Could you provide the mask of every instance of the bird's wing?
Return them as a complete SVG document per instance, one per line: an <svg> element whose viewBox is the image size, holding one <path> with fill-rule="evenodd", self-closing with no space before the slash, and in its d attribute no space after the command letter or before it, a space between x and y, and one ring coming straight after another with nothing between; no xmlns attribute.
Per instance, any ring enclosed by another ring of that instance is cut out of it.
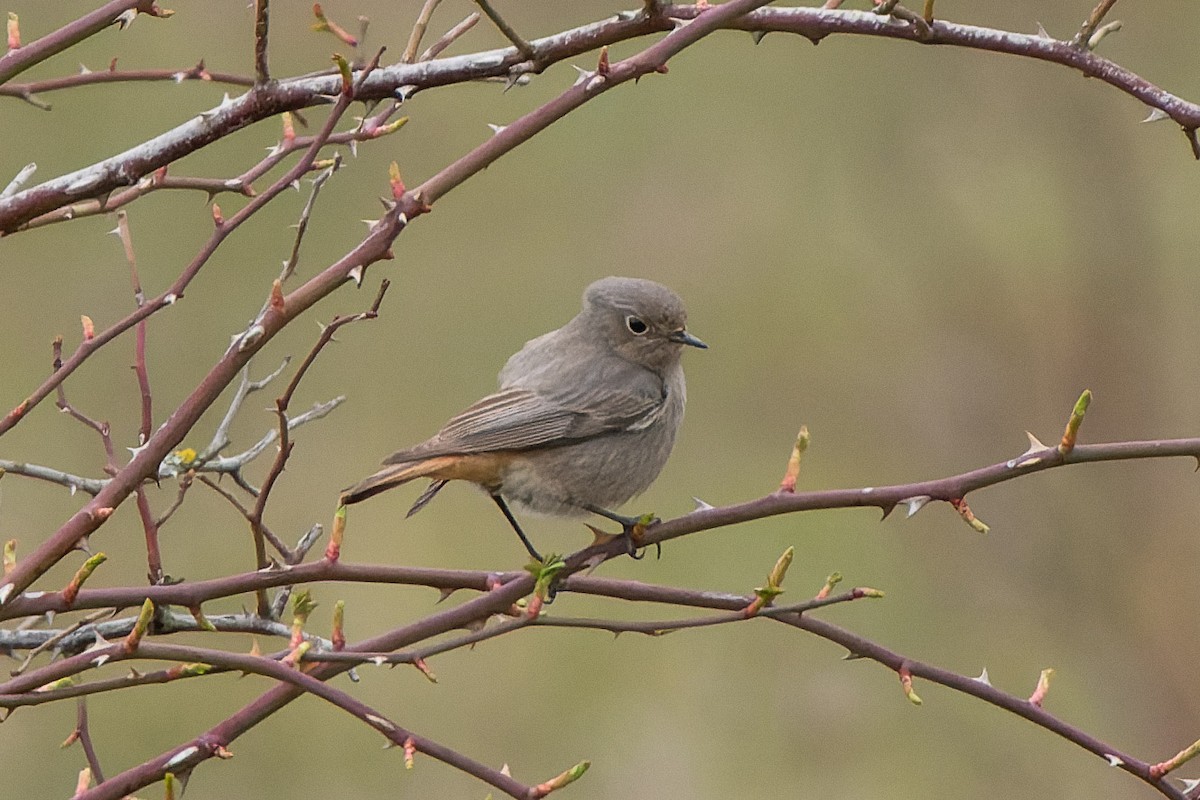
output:
<svg viewBox="0 0 1200 800"><path fill-rule="evenodd" d="M579 397L552 398L528 389L512 388L487 396L449 421L438 434L423 444L393 454L384 463L395 464L438 455L520 450L569 442L613 431L640 429L650 424L664 408L665 393L603 389L590 395L585 402Z"/></svg>

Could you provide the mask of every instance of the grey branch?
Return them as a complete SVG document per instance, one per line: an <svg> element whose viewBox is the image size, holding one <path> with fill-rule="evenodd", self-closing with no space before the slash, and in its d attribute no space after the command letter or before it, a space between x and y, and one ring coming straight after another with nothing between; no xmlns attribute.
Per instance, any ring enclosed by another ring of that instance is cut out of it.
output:
<svg viewBox="0 0 1200 800"><path fill-rule="evenodd" d="M137 615L82 625L77 629L40 629L0 630L0 652L8 653L39 648L53 641L51 650L56 656L77 654L96 644L126 636L133 628L137 620ZM292 632L290 626L247 613L206 616L207 621L219 632L247 633L288 638ZM155 635L204 630L196 619L188 613L164 610L157 616L153 631ZM332 642L321 637L305 633L304 638L318 648L332 650Z"/></svg>

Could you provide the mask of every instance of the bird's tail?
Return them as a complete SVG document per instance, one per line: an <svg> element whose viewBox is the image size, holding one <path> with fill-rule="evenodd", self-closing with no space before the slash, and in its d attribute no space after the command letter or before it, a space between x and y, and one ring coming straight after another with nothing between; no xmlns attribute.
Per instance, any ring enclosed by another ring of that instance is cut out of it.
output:
<svg viewBox="0 0 1200 800"><path fill-rule="evenodd" d="M343 491L340 497L340 502L345 505L359 502L386 490L421 477L434 476L446 468L456 459L452 456L442 456L413 462L401 463L388 466ZM422 496L427 503L438 490L434 490Z"/></svg>

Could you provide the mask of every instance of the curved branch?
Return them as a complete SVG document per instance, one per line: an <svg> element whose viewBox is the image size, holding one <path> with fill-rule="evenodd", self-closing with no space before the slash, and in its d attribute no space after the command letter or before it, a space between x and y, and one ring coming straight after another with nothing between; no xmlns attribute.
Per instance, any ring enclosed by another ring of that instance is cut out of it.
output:
<svg viewBox="0 0 1200 800"><path fill-rule="evenodd" d="M104 30L132 11L158 16L162 13L152 0L112 0L96 10L29 44L12 49L0 57L0 84L4 83L29 68L55 55Z"/></svg>
<svg viewBox="0 0 1200 800"><path fill-rule="evenodd" d="M875 13L818 8L767 8L724 18L719 27L762 33L792 32L817 41L830 34L839 33L881 37L991 51L1058 63L1102 80L1169 116L1192 136L1200 124L1200 107L1160 88L1127 69L1070 42L1032 35L940 21L920 26ZM338 75L317 75L262 85L134 148L93 165L0 200L0 232L12 233L36 217L66 204L99 196L133 183L153 171L257 121L288 111L324 104L338 92ZM511 78L525 71L533 71L598 48L660 31L676 29L681 20L695 21L708 10L708 5L666 5L654 13L627 13L528 43L537 56L536 65L514 47L412 64L402 63L378 69L362 85L358 99L384 99L445 85L492 78Z"/></svg>
<svg viewBox="0 0 1200 800"><path fill-rule="evenodd" d="M1022 717L1094 754L1138 778L1173 800L1187 800L1185 792L1174 786L1164 777L1152 776L1149 764L1101 741L1073 725L1057 717L1031 701L1003 691L982 680L965 676L910 658L836 625L802 613L784 613L771 616L781 622L833 642L847 649L853 657L870 659L897 672L923 678L984 701ZM620 581L582 576L568 579L563 588L570 591L629 600L735 611L744 608L754 597L730 595L629 581Z"/></svg>

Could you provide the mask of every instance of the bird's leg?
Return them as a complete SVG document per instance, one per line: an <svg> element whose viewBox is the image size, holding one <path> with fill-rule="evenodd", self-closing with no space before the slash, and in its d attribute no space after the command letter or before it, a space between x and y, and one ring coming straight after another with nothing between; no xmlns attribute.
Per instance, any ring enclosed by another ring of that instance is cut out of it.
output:
<svg viewBox="0 0 1200 800"><path fill-rule="evenodd" d="M585 505L584 508L590 512L614 521L621 525L626 542L629 556L639 561L644 555L638 555L638 545L633 534L639 525L645 527L644 517L636 517L624 516L603 508L592 505ZM661 544L656 542L657 557L661 558ZM655 516L650 523L652 524L661 521Z"/></svg>
<svg viewBox="0 0 1200 800"><path fill-rule="evenodd" d="M542 562L543 558L534 547L520 526L500 494L490 494L491 497L500 509L518 536L532 558L538 562Z"/></svg>

